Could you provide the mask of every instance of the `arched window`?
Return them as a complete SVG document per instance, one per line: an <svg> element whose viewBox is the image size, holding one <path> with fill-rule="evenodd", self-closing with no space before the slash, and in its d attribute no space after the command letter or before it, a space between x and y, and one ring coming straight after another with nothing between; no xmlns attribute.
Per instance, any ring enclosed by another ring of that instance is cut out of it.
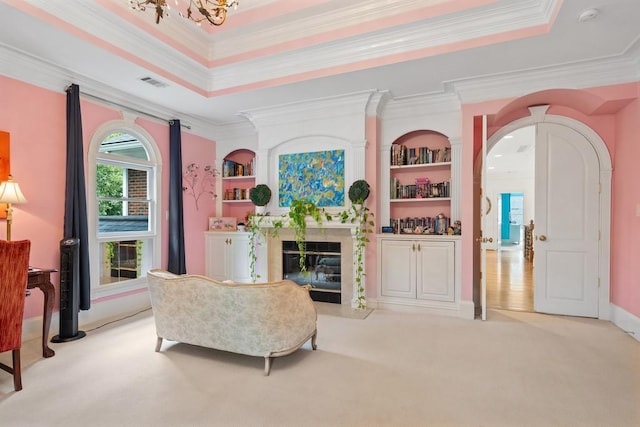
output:
<svg viewBox="0 0 640 427"><path fill-rule="evenodd" d="M95 133L90 149L87 200L91 239L94 239L90 249L91 257L92 292L103 295L146 286L144 278L148 270L159 264L160 250L160 236L157 219L159 210L158 193L160 176L157 149L148 136L138 130L112 124Z"/></svg>

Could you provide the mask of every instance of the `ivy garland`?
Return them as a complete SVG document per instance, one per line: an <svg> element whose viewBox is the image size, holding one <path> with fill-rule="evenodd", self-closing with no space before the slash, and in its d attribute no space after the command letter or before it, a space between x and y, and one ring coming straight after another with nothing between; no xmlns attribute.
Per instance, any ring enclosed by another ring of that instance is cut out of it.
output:
<svg viewBox="0 0 640 427"><path fill-rule="evenodd" d="M373 215L364 204L370 193L370 185L364 180L356 180L349 189L348 196L352 203L350 208L339 213L338 217L341 223L350 223L356 225L354 234L355 240L354 254L356 267L354 273L357 292L356 299L359 309L366 309L365 291L363 282L365 274L364 264L366 244L370 242L368 235L373 233L374 227ZM295 238L300 255L299 262L301 273L307 272L306 263L306 249L305 245L307 225L306 219L309 215L321 227L323 219L329 221L333 219L331 215L308 199L292 200L288 216L288 226L294 228ZM265 235L265 229L262 225L264 216L255 214L250 216L247 226L250 233L249 243L251 276L255 282L259 276L255 273L256 255L256 245L260 244L258 240L260 234ZM277 237L278 230L284 226L284 220L277 220L272 222L272 230L268 233L272 237Z"/></svg>

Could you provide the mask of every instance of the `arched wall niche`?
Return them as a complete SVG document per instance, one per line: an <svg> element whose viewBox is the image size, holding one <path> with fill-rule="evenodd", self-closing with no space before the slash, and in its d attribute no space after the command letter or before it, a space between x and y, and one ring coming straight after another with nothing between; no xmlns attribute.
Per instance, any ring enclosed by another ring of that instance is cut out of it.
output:
<svg viewBox="0 0 640 427"><path fill-rule="evenodd" d="M437 131L429 130L417 130L408 132L398 137L393 143L396 144L405 144L412 141L416 139L420 139L424 143L428 145L430 142L441 143L444 141L449 142L449 138L445 135Z"/></svg>

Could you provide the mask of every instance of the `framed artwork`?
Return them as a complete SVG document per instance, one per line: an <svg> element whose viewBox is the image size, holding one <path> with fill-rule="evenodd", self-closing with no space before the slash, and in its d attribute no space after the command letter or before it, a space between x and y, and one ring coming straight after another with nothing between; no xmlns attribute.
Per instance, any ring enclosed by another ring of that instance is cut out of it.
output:
<svg viewBox="0 0 640 427"><path fill-rule="evenodd" d="M236 231L237 229L236 217L209 217L209 231L219 231L223 232Z"/></svg>
<svg viewBox="0 0 640 427"><path fill-rule="evenodd" d="M0 182L7 181L10 173L10 135L8 132L0 131ZM7 208L6 204L0 204L0 219L6 219L7 214L6 210Z"/></svg>
<svg viewBox="0 0 640 427"><path fill-rule="evenodd" d="M345 161L344 150L325 151L287 154L279 155L278 194L280 207L289 207L294 199L308 199L320 207L335 207L344 206L345 196L344 182L345 178Z"/></svg>

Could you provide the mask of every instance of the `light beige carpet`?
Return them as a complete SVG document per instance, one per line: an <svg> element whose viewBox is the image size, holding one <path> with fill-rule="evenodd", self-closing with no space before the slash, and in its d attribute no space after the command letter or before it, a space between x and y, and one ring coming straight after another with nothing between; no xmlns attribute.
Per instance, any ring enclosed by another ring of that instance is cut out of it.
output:
<svg viewBox="0 0 640 427"><path fill-rule="evenodd" d="M318 351L312 351L309 344L294 354L274 360L270 377L263 376L263 359L174 343L165 343L161 353L155 353L155 330L150 311L90 332L82 340L52 345L58 354L51 359L41 359L38 341L25 342L23 364L23 392L13 392L11 377L0 370L0 426L492 426L639 426L640 418L640 343L610 323L596 320L490 310L487 322L375 309L364 321L319 313Z"/></svg>
<svg viewBox="0 0 640 427"><path fill-rule="evenodd" d="M316 306L317 311L319 315L327 315L347 318L365 320L370 314L374 310L370 308L362 309L358 309L352 308L348 305L342 304L338 304L319 302L313 302Z"/></svg>

